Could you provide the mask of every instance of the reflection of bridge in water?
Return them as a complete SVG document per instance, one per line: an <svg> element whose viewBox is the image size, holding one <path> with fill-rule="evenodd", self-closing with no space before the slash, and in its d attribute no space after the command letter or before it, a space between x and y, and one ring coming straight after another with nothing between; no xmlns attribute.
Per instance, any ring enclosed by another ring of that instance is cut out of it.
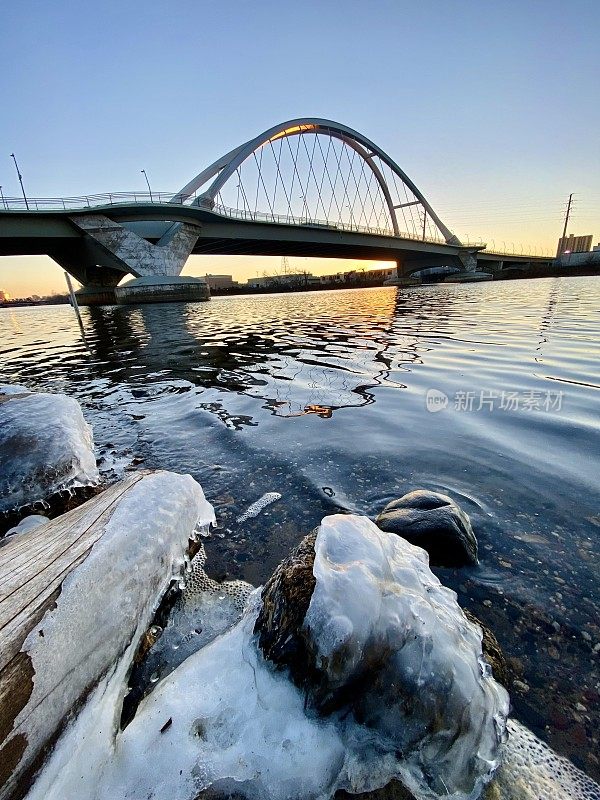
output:
<svg viewBox="0 0 600 800"><path fill-rule="evenodd" d="M228 401L228 395L253 397L263 409L282 417L315 414L326 418L345 408L367 406L374 402L376 387L404 388L403 375L421 361L426 330L420 331L413 303L410 307L410 330L406 327L403 306L407 299L386 288L357 293L345 291L342 314L336 293L304 295L311 303L298 303L288 297L278 297L278 309L283 315L273 319L271 306L264 298L231 298L206 305L91 308L85 324L90 348L100 372L121 391L155 393L200 389L197 406L209 411L234 428L253 423L246 404ZM450 297L435 299L436 307L447 307Z"/></svg>
<svg viewBox="0 0 600 800"><path fill-rule="evenodd" d="M83 284L82 303L114 302L116 286L127 273L138 279L128 288L118 288L116 297L123 302L165 299L199 298L199 280L179 276L190 254L312 256L396 261L399 278L428 267L453 266L471 274L493 264L549 263L549 257L486 252L484 243L463 242L446 227L424 195L394 160L369 139L344 125L322 119L298 119L275 126L226 154L202 171L177 193L121 193L55 200L22 200L7 198L0 212L0 255L48 254Z"/></svg>

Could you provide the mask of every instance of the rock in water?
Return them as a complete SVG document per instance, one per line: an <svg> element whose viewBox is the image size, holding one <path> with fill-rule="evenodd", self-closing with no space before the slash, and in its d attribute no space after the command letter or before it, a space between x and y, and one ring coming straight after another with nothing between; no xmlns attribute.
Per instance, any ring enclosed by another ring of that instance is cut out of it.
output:
<svg viewBox="0 0 600 800"><path fill-rule="evenodd" d="M299 546L277 567L262 592L262 604L254 630L259 634L259 646L265 657L280 667L284 666L289 669L296 684L302 688L313 674L306 656L311 645L309 637L303 627L304 620L309 607L316 581L313 573L317 529L303 539Z"/></svg>
<svg viewBox="0 0 600 800"><path fill-rule="evenodd" d="M334 515L324 519L314 540L313 574L314 586L307 605L312 539L305 539L291 559L281 565L263 591L263 604L255 626L264 655L278 665L288 667L295 683L305 691L309 704L322 714L336 712L351 716L370 732L370 747L397 756L397 772L388 777L399 777L416 797L451 796L456 800L477 797L499 763L509 705L507 692L492 678L490 668L482 656L482 632L467 620L457 603L455 593L444 587L430 571L426 554L402 538L379 530L369 519L350 515ZM308 585L296 585L296 578Z"/></svg>
<svg viewBox="0 0 600 800"><path fill-rule="evenodd" d="M46 500L61 491L95 484L100 480L94 453L92 430L84 419L79 405L76 400L61 394L29 393L10 391L10 387L1 387L3 391L0 395L0 463L2 467L0 478L0 513L5 513Z"/></svg>
<svg viewBox="0 0 600 800"><path fill-rule="evenodd" d="M411 543L426 550L430 557L430 563L435 566L454 567L476 564L478 560L478 545L468 515L448 496L431 491L416 490L388 503L375 522L381 530L399 535Z"/></svg>

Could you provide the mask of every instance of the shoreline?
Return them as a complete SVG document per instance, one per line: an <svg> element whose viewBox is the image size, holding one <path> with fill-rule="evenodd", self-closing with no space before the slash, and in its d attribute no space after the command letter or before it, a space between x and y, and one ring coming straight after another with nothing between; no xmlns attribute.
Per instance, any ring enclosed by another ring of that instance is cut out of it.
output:
<svg viewBox="0 0 600 800"><path fill-rule="evenodd" d="M313 286L299 286L287 287L283 285L255 288L237 287L233 289L217 289L211 290L211 297L247 296L279 294L291 294L308 292L331 291L373 288L406 288L408 287L387 286L379 280L374 282L366 280L349 283L336 283ZM533 268L525 272L517 269L505 271L509 274L494 275L493 281L502 281L547 278L556 277L600 277L600 268L582 267L570 268L567 273L563 267L539 268ZM16 300L0 303L0 309L7 308L30 307L61 305L70 305L69 299L67 295L38 301ZM442 280L423 281L414 286L453 283Z"/></svg>

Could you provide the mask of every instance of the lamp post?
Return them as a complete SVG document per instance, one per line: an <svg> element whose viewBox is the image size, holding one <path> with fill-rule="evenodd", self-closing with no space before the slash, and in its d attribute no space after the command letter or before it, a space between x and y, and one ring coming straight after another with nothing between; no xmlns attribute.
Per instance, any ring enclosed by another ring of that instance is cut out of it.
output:
<svg viewBox="0 0 600 800"><path fill-rule="evenodd" d="M147 185L149 190L150 198L151 202L153 202L153 197L148 177L146 172L144 168L140 172L144 174Z"/></svg>
<svg viewBox="0 0 600 800"><path fill-rule="evenodd" d="M29 210L29 206L28 203L23 184L22 176L19 170L18 164L14 153L12 153L11 156L13 158L18 177L21 187L27 210Z"/></svg>
<svg viewBox="0 0 600 800"><path fill-rule="evenodd" d="M5 209L8 209L8 206L5 199L4 194L3 196L2 186L0 186L0 197L2 201L3 205Z"/></svg>

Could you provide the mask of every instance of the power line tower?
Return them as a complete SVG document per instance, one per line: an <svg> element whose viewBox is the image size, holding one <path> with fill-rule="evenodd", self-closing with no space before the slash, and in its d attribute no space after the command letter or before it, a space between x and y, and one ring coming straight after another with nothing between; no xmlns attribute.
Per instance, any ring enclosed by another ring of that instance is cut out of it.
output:
<svg viewBox="0 0 600 800"><path fill-rule="evenodd" d="M290 269L289 260L287 256L283 256L281 260L281 271L282 275L286 275L290 274Z"/></svg>

